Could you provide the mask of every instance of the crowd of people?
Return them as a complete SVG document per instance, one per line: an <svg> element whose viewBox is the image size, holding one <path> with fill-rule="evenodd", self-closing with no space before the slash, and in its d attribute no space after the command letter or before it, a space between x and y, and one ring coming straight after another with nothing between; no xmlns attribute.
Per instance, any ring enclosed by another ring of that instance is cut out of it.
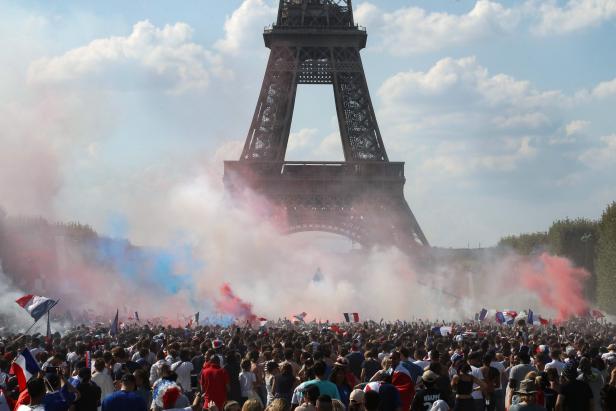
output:
<svg viewBox="0 0 616 411"><path fill-rule="evenodd" d="M279 322L260 327L211 325L188 328L136 325L124 328L118 335L110 337L108 327L82 325L48 338L38 335L7 336L0 340L0 411L50 410L55 411L143 411L147 410L270 411L421 411L438 410L481 411L616 411L616 327L610 323L584 319L574 319L563 323L529 327L523 320L514 325L474 322L455 324L444 332L438 323L418 322L328 324ZM21 382L10 365L26 348L37 362L38 373Z"/></svg>

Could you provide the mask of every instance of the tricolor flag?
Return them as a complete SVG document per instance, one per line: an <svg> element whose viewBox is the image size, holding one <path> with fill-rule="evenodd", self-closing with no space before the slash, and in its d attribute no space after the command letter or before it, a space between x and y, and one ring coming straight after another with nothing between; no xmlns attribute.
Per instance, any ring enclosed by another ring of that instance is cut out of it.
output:
<svg viewBox="0 0 616 411"><path fill-rule="evenodd" d="M534 315L533 311L529 309L527 313L527 323L532 325L534 322Z"/></svg>
<svg viewBox="0 0 616 411"><path fill-rule="evenodd" d="M451 326L443 326L439 327L436 327L432 328L432 332L439 335L444 336L446 336L452 333L453 329Z"/></svg>
<svg viewBox="0 0 616 411"><path fill-rule="evenodd" d="M516 311L507 310L503 312L503 313L505 320L505 321L508 325L512 325L514 322L518 314Z"/></svg>
<svg viewBox="0 0 616 411"><path fill-rule="evenodd" d="M484 321L488 313L487 309L483 308L482 309L479 314L479 321Z"/></svg>
<svg viewBox="0 0 616 411"><path fill-rule="evenodd" d="M539 321L541 325L547 325L549 324L549 320L547 319L545 319L540 316L539 317Z"/></svg>
<svg viewBox="0 0 616 411"><path fill-rule="evenodd" d="M292 316L297 320L301 322L305 322L305 318L307 315L307 313L306 312L302 312L302 313Z"/></svg>
<svg viewBox="0 0 616 411"><path fill-rule="evenodd" d="M351 317L353 322L358 323L359 321L359 314L357 313L343 313L344 317L346 322L349 323L351 322Z"/></svg>
<svg viewBox="0 0 616 411"><path fill-rule="evenodd" d="M22 297L16 300L16 303L28 311L28 312L36 322L48 312L52 308L57 304L57 301L51 299L46 297L32 295L30 294Z"/></svg>
<svg viewBox="0 0 616 411"><path fill-rule="evenodd" d="M496 311L495 317L496 321L500 324L506 323L505 322L505 318L502 312L498 311L497 313Z"/></svg>
<svg viewBox="0 0 616 411"><path fill-rule="evenodd" d="M17 377L19 387L21 391L25 390L27 382L41 370L37 362L32 355L30 351L26 348L19 354L12 364L11 367L10 373Z"/></svg>
<svg viewBox="0 0 616 411"><path fill-rule="evenodd" d="M117 309L116 314L111 324L109 332L110 336L116 336L118 333L119 321L118 323L119 317L119 309L118 311Z"/></svg>
<svg viewBox="0 0 616 411"><path fill-rule="evenodd" d="M263 317L259 317L258 320L260 324L260 327L264 327L267 323L268 321L267 319Z"/></svg>
<svg viewBox="0 0 616 411"><path fill-rule="evenodd" d="M596 319L600 318L604 318L605 317L604 313L603 313L599 310L594 309L592 310L591 311L591 316Z"/></svg>

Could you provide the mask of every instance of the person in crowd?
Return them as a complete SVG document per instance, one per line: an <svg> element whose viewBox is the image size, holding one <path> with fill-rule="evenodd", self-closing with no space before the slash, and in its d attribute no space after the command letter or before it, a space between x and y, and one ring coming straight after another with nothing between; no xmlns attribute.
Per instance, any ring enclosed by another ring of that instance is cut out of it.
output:
<svg viewBox="0 0 616 411"><path fill-rule="evenodd" d="M227 393L229 389L229 376L224 368L221 368L220 363L220 359L218 355L212 355L205 364L201 372L199 384L200 382L201 391L204 395L205 406L209 408L209 404L212 402L220 409L222 409L227 399Z"/></svg>
<svg viewBox="0 0 616 411"><path fill-rule="evenodd" d="M274 393L274 386L276 377L279 375L279 364L275 361L267 361L265 369L265 382L267 393L267 401L266 406L270 404L273 400L275 398Z"/></svg>
<svg viewBox="0 0 616 411"><path fill-rule="evenodd" d="M29 397L28 404L21 404L16 407L16 411L45 411L45 407L43 403L43 399L46 394L46 389L44 380L41 378L34 378L27 382L27 390Z"/></svg>
<svg viewBox="0 0 616 411"><path fill-rule="evenodd" d="M256 386L257 382L256 375L251 371L251 361L248 359L246 359L241 362L241 366L242 370L239 374L239 381L241 390L241 394L240 405L243 405L248 399L252 399L259 398L256 390Z"/></svg>
<svg viewBox="0 0 616 411"><path fill-rule="evenodd" d="M436 385L436 383L439 378L438 374L431 370L426 370L421 377L421 386L424 387L417 390L410 409L412 411L429 411L437 400L445 400L445 396Z"/></svg>
<svg viewBox="0 0 616 411"><path fill-rule="evenodd" d="M191 376L193 369L193 365L190 359L190 354L188 349L181 349L179 355L180 359L176 362L171 365L170 369L177 374L177 382L180 386L185 394L190 396L188 397L192 400L192 387Z"/></svg>
<svg viewBox="0 0 616 411"><path fill-rule="evenodd" d="M476 386L481 390L485 390L485 383L477 377L473 375L471 365L467 362L463 362L459 367L457 375L453 377L451 382L452 388L455 393L455 400L454 411L475 411L475 400L472 395L473 387Z"/></svg>
<svg viewBox="0 0 616 411"><path fill-rule="evenodd" d="M544 406L537 404L536 400L536 396L537 390L536 391L535 381L531 379L525 379L520 382L519 387L515 392L519 397L519 403L512 405L509 411L546 411L546 408Z"/></svg>
<svg viewBox="0 0 616 411"><path fill-rule="evenodd" d="M120 390L116 391L105 398L102 403L102 411L147 411L147 406L143 398L135 392L136 388L136 379L132 374L128 373L120 377L121 385Z"/></svg>
<svg viewBox="0 0 616 411"><path fill-rule="evenodd" d="M286 403L290 405L293 392L296 385L296 378L293 372L293 367L291 362L286 361L282 362L281 371L277 377L275 378L273 387L274 397L282 399L286 401Z"/></svg>
<svg viewBox="0 0 616 411"><path fill-rule="evenodd" d="M152 391L149 382L148 374L146 370L140 368L136 370L133 374L135 378L136 383L136 387L135 392L143 398L145 402L149 409L152 401Z"/></svg>
<svg viewBox="0 0 616 411"><path fill-rule="evenodd" d="M562 381L561 389L556 402L555 411L592 411L594 407L593 396L592 390L587 382L578 379L578 373L577 369L578 365L575 361L571 360L567 362L562 373Z"/></svg>
<svg viewBox="0 0 616 411"><path fill-rule="evenodd" d="M91 368L83 367L78 372L79 382L76 388L79 394L78 398L75 402L74 411L97 411L97 410L101 403L101 389L97 384L92 381L92 377Z"/></svg>
<svg viewBox="0 0 616 411"><path fill-rule="evenodd" d="M353 388L354 387L348 384L347 379L345 368L342 363L337 362L334 366L332 372L330 376L330 381L336 385L338 392L339 397L346 409L349 405L350 395Z"/></svg>

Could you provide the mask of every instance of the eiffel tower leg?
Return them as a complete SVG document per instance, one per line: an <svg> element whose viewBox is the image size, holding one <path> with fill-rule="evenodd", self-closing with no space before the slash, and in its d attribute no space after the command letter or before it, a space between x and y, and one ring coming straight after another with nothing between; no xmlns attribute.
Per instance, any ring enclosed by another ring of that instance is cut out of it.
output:
<svg viewBox="0 0 616 411"><path fill-rule="evenodd" d="M275 161L283 162L288 141L297 87L296 77L297 73L297 49L292 47L281 47L272 48L258 101L242 154L242 160Z"/></svg>
<svg viewBox="0 0 616 411"><path fill-rule="evenodd" d="M334 66L333 84L337 111L346 161L388 161L388 159L377 123L358 49L338 47L332 49L332 59Z"/></svg>

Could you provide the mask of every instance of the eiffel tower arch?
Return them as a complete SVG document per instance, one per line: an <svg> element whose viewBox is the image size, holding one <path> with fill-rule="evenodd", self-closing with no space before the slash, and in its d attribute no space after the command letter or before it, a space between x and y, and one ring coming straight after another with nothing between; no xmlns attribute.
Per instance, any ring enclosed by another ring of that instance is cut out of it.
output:
<svg viewBox="0 0 616 411"><path fill-rule="evenodd" d="M404 162L389 162L375 115L368 88L360 54L367 41L367 32L353 23L352 0L280 0L276 23L263 34L265 45L271 50L253 118L239 161L224 161L224 180L226 188L239 200L245 187L265 197L272 206L269 216L284 232L323 231L342 234L367 247L375 245L395 245L406 252L429 244L404 197ZM291 162L285 160L298 84L332 84L344 158L343 162Z"/></svg>

